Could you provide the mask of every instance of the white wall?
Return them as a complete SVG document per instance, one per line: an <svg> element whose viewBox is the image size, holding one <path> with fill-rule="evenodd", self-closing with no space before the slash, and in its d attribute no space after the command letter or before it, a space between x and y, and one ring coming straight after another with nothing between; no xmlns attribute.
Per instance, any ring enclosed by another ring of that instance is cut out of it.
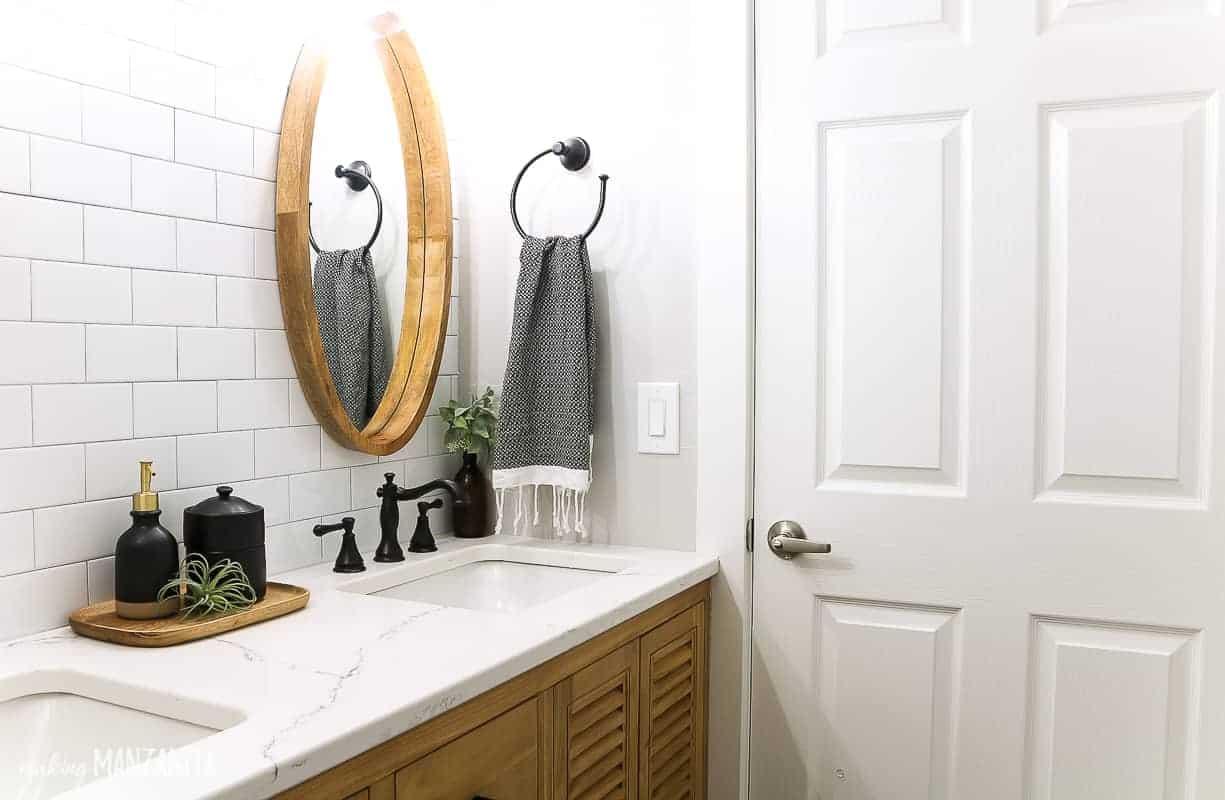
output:
<svg viewBox="0 0 1225 800"><path fill-rule="evenodd" d="M404 484L454 472L454 461L441 454L438 419L429 419L410 446L383 461L337 448L316 425L297 386L282 330L272 245L274 172L281 104L301 35L289 30L284 41L267 38L279 26L251 17L252 6L238 6L244 26L213 15L214 6L154 0L62 0L24 3L8 1L0 11L0 639L62 625L71 609L110 596L114 540L130 523L128 493L136 491L137 459L154 458L166 526L178 533L183 508L227 482L241 495L265 506L270 572L330 559L339 543L319 541L309 529L322 518L356 510L363 552L371 552L378 538L375 490L385 470L396 471ZM458 336L451 336L437 401L450 398L457 376Z"/></svg>

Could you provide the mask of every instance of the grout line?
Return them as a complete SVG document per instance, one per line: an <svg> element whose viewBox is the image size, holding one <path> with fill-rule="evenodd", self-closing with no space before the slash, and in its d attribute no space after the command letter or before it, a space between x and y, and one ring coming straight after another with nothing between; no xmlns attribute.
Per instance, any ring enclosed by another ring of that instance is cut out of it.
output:
<svg viewBox="0 0 1225 800"><path fill-rule="evenodd" d="M275 221L272 227L265 227L185 215L177 215L163 212L86 202L66 199L54 196L4 191L0 191L0 195L28 198L88 208L96 208L175 220L184 220L217 224L257 231L275 232ZM262 181L275 185L274 181ZM190 167L195 170L203 168ZM208 172L217 172L208 170L202 170Z"/></svg>

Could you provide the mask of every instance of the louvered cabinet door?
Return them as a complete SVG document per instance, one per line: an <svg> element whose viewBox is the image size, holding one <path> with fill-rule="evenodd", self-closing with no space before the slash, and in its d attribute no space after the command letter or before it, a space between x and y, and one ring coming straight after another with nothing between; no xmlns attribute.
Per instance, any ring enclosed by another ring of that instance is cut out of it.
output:
<svg viewBox="0 0 1225 800"><path fill-rule="evenodd" d="M639 643L634 641L611 653L557 685L555 699L555 742L554 800L636 800L637 794Z"/></svg>
<svg viewBox="0 0 1225 800"><path fill-rule="evenodd" d="M699 800L705 796L706 684L706 643L705 604L699 604L649 632L640 639L641 678L640 717L640 800Z"/></svg>

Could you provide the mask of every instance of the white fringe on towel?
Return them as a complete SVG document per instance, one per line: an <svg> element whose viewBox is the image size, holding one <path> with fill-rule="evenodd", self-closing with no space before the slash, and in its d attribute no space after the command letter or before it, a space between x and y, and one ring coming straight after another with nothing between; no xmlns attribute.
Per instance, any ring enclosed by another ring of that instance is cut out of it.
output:
<svg viewBox="0 0 1225 800"><path fill-rule="evenodd" d="M552 525L554 534L558 539L573 534L581 538L588 532L585 523L586 497L592 478L592 470L578 470L554 466L533 466L493 471L493 483L495 491L497 516L495 534L504 532L508 499L514 503L514 513L511 519L511 534L526 535L529 528L540 524L540 490L542 486L552 488Z"/></svg>

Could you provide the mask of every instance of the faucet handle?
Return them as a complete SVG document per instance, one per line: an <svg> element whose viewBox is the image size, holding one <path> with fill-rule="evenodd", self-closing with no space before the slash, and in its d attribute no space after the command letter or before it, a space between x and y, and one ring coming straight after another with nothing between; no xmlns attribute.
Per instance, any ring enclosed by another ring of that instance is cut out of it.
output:
<svg viewBox="0 0 1225 800"><path fill-rule="evenodd" d="M343 517L339 523L323 524L315 525L312 530L317 537L321 537L329 533L343 529L344 533L334 566L334 571L340 573L351 573L365 571L364 561L358 550L354 533L355 517Z"/></svg>
<svg viewBox="0 0 1225 800"><path fill-rule="evenodd" d="M379 487L376 491L376 497L383 498L384 496L395 497L397 488L398 488L394 482L395 476L395 472L388 472L383 474L386 481L384 485Z"/></svg>
<svg viewBox="0 0 1225 800"><path fill-rule="evenodd" d="M343 529L346 535L352 535L355 523L355 518L351 517L344 517L337 523L314 525L313 532L316 536L321 537L329 533Z"/></svg>
<svg viewBox="0 0 1225 800"><path fill-rule="evenodd" d="M440 508L445 504L441 497L428 502L422 501L417 503L419 515L423 517L426 516L429 510Z"/></svg>

